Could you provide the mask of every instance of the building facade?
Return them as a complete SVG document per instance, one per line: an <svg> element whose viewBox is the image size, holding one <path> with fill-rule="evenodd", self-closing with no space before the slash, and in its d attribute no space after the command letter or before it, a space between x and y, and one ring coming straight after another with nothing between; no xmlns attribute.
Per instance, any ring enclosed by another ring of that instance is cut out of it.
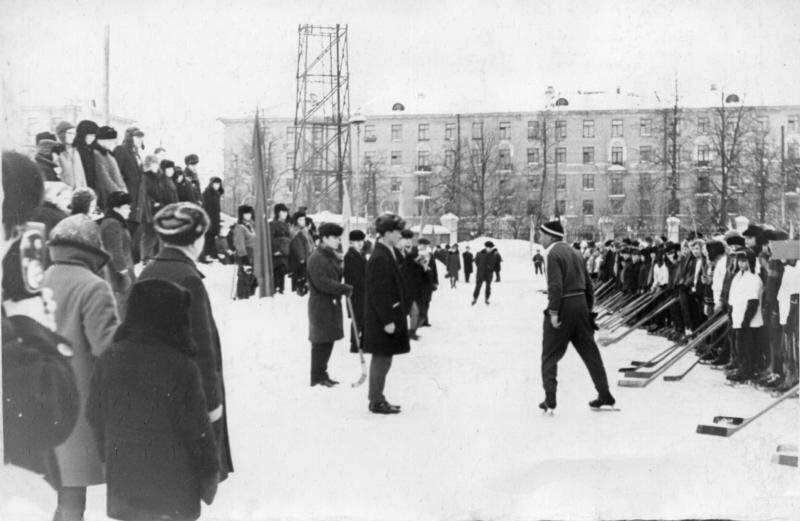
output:
<svg viewBox="0 0 800 521"><path fill-rule="evenodd" d="M783 223L797 219L798 165L800 154L800 106L748 106L721 103L719 107L592 110L555 106L547 111L455 114L395 114L368 116L352 133L354 211L361 215L390 210L407 217L436 219L447 211L458 214L464 227L486 229L486 223L511 222L512 235L522 235L534 216L541 218L560 217L586 237L600 237L606 229L621 233L661 233L670 213L681 218L683 226L706 229L721 221L722 168L725 172L726 216L744 214L752 219ZM275 201L292 202L291 184L294 155L293 118L276 118L263 121L270 148ZM240 172L250 153L253 119L220 119L225 126L225 169L243 194L252 192Z"/></svg>

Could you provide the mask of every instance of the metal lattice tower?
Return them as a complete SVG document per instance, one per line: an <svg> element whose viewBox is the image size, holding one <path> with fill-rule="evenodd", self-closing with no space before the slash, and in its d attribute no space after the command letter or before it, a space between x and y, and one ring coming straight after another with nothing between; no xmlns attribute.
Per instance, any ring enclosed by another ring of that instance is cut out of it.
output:
<svg viewBox="0 0 800 521"><path fill-rule="evenodd" d="M300 201L310 209L341 211L344 182L349 182L352 174L350 156L349 67L347 26L331 26L302 25L298 27L298 45L294 156L293 171L293 207Z"/></svg>

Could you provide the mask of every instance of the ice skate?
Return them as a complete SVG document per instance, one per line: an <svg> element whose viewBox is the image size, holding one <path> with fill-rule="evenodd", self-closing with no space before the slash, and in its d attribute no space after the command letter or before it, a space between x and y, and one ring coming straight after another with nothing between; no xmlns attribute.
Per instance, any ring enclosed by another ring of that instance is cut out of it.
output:
<svg viewBox="0 0 800 521"><path fill-rule="evenodd" d="M620 409L615 406L615 398L610 394L605 395L601 395L596 399L589 402L589 405L592 410L599 411L620 411Z"/></svg>

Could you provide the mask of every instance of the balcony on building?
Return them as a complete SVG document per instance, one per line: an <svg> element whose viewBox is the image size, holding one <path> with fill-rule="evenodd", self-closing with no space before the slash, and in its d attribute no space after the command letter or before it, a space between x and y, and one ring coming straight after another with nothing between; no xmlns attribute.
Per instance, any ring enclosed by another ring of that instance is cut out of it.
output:
<svg viewBox="0 0 800 521"><path fill-rule="evenodd" d="M426 175L432 173L432 166L430 165L416 165L414 173L417 175Z"/></svg>

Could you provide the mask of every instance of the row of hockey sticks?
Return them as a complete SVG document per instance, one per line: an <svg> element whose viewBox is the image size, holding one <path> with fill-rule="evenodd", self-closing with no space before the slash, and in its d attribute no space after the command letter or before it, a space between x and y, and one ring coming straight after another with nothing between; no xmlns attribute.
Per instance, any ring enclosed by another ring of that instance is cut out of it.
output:
<svg viewBox="0 0 800 521"><path fill-rule="evenodd" d="M650 292L643 295L633 303L627 306L625 309L621 310L606 323L604 327L610 332L614 332L622 326L630 323L640 313L644 312L651 305L656 302L664 295L664 290L654 292Z"/></svg>
<svg viewBox="0 0 800 521"><path fill-rule="evenodd" d="M643 310L651 303L661 296L665 292L661 290L655 293L651 292L645 293L637 296L626 304L613 311L598 325L607 329L630 320Z"/></svg>
<svg viewBox="0 0 800 521"><path fill-rule="evenodd" d="M685 370L681 373L676 375L664 375L662 380L671 382L680 381L685 377L701 362L701 357L697 357L697 359ZM709 346L711 348L715 347L726 340L726 338L731 328L731 324L729 320L723 332L721 332L717 339L712 342Z"/></svg>
<svg viewBox="0 0 800 521"><path fill-rule="evenodd" d="M607 302L606 302L598 306L601 310L597 318L599 320L604 318L614 313L618 309L625 306L633 301L638 295L620 292L620 293Z"/></svg>
<svg viewBox="0 0 800 521"><path fill-rule="evenodd" d="M627 373L633 371L635 371L639 368L648 368L653 367L659 364L674 352L679 349L684 345L682 342L675 342L664 350L655 355L650 359L646 361L641 361L633 360L630 367L619 368L619 372ZM717 318L725 312L717 312L702 323L687 339L691 340L716 322Z"/></svg>
<svg viewBox="0 0 800 521"><path fill-rule="evenodd" d="M641 366L633 371L626 372L623 378L618 381L618 385L624 387L645 387L659 377L682 358L719 329L727 326L729 320L726 314L716 317L710 325L701 332L697 333L691 341L678 349L670 356L661 361L660 366L652 371L640 371Z"/></svg>
<svg viewBox="0 0 800 521"><path fill-rule="evenodd" d="M631 294L625 295L614 303L610 303L605 307L605 311L600 314L598 324L602 328L620 312L627 309L629 305L636 305L642 297L641 295Z"/></svg>
<svg viewBox="0 0 800 521"><path fill-rule="evenodd" d="M601 284L594 290L595 301L599 301L605 297L608 294L613 291L614 287L615 280L611 279Z"/></svg>
<svg viewBox="0 0 800 521"><path fill-rule="evenodd" d="M617 343L641 326L676 303L678 298L672 297L629 327L624 333L612 338L600 338L599 343L604 346L608 346Z"/></svg>

